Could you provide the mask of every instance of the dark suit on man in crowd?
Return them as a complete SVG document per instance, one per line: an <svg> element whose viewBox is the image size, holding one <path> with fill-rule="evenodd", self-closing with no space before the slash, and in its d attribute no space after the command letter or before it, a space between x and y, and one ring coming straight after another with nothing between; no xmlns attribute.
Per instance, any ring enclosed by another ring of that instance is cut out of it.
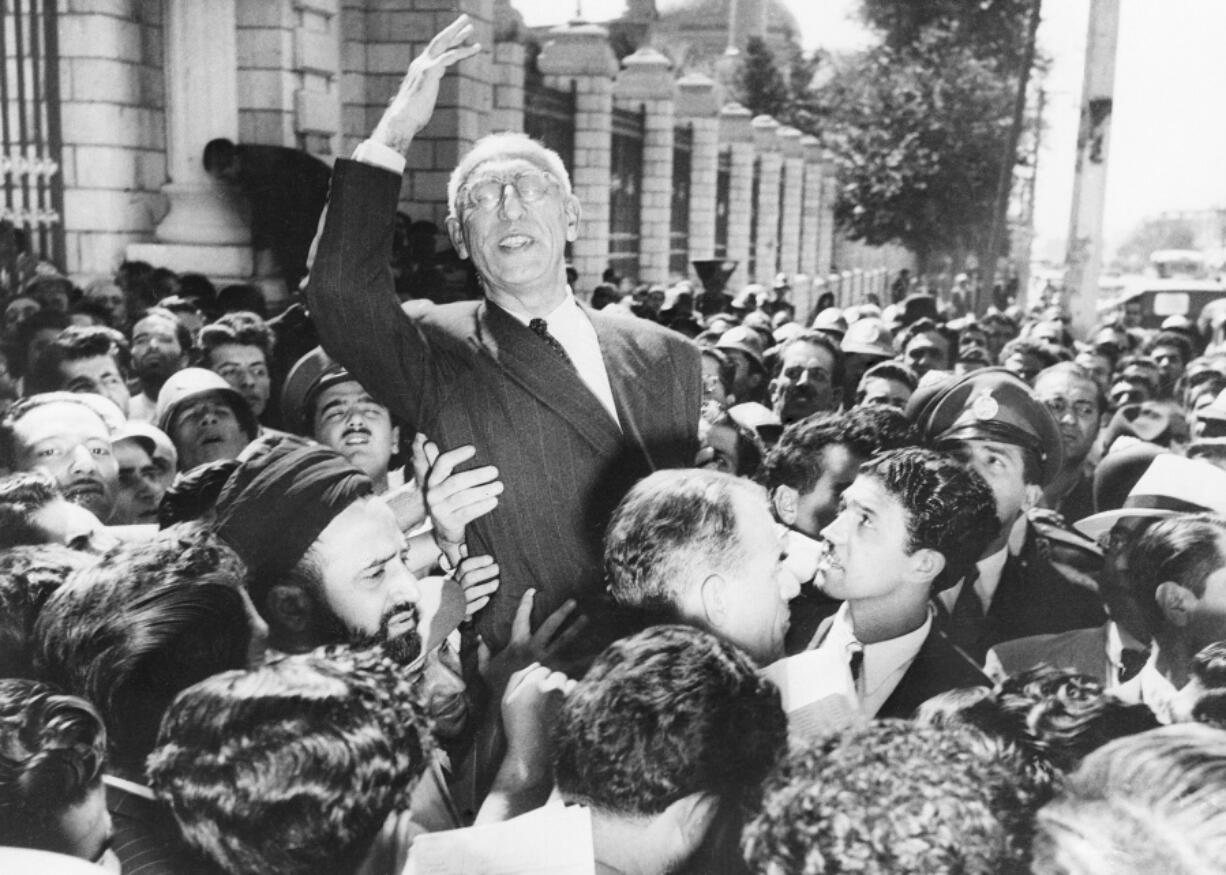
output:
<svg viewBox="0 0 1226 875"><path fill-rule="evenodd" d="M701 393L699 350L688 339L645 321L614 320L575 302L567 282L565 245L581 233L581 207L560 157L522 134L494 134L481 139L462 157L449 186L447 230L459 256L473 261L485 294L484 300L444 304L408 317L400 308L389 267L403 174L413 139L430 120L446 69L478 52L472 21L461 15L413 59L398 92L373 131L348 160L338 160L306 292L323 347L408 427L427 437L444 452L472 444L476 454L465 466L495 466L504 488L495 509L468 522L463 536L469 555L490 554L499 565L500 587L477 617L478 629L493 650L505 645L522 595L536 588L533 617L537 624L572 596L582 601L602 597L601 541L610 514L634 481L655 468L688 465L696 452Z"/></svg>

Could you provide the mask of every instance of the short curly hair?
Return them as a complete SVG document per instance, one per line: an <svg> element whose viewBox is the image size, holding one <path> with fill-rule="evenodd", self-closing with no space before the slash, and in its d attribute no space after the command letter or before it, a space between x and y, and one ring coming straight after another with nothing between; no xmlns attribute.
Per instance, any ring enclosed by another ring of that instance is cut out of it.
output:
<svg viewBox="0 0 1226 875"><path fill-rule="evenodd" d="M742 847L750 872L764 874L816 875L827 872L896 873L1026 873L1025 823L1029 818L1024 793L1019 792L1016 776L985 735L964 727L938 729L918 727L908 722L886 720L821 739L793 751L767 781L761 810L742 833Z"/></svg>
<svg viewBox="0 0 1226 875"><path fill-rule="evenodd" d="M694 469L671 469L654 473L636 484L615 509L605 536L604 564L609 594L623 606L668 613L688 584L707 575L705 569L738 569L747 556L741 541L734 498L739 494L762 500L764 511L769 513L763 488L752 481L719 472Z"/></svg>
<svg viewBox="0 0 1226 875"><path fill-rule="evenodd" d="M1127 703L1106 693L1098 680L1069 670L1040 665L1003 680L994 689L977 690L975 696L961 696L960 691L939 694L921 705L915 719L923 726L969 725L1000 741L1006 751L1015 756L1025 776L1032 781L1036 795L1045 803L1059 787L1064 775L1073 771L1086 755L1115 738L1146 731L1159 725L1152 711L1145 705Z"/></svg>
<svg viewBox="0 0 1226 875"><path fill-rule="evenodd" d="M1109 872L1121 875L1147 875L1152 872L1195 873L1220 871L1226 848L1226 807L1222 803L1222 789L1226 784L1226 731L1196 724L1181 723L1118 739L1090 754L1065 785L1062 796L1038 812L1033 871L1039 875L1063 873Z"/></svg>
<svg viewBox="0 0 1226 875"><path fill-rule="evenodd" d="M34 643L33 630L36 619L46 602L73 572L93 564L95 557L57 544L17 546L0 550L0 677L31 677L34 673L32 660Z"/></svg>
<svg viewBox="0 0 1226 875"><path fill-rule="evenodd" d="M844 413L817 413L789 425L763 463L759 478L769 493L781 485L791 486L802 496L812 491L823 474L822 450L831 445L844 445L858 456L868 459L884 451L915 445L918 441L914 426L901 411L883 406L856 407Z"/></svg>
<svg viewBox="0 0 1226 875"><path fill-rule="evenodd" d="M754 806L762 781L786 748L787 727L777 688L759 675L749 656L709 633L687 626L660 625L613 643L597 659L563 705L554 730L554 771L557 788L566 799L616 814L632 816L657 815L674 802L694 793L713 793L732 809Z"/></svg>
<svg viewBox="0 0 1226 875"><path fill-rule="evenodd" d="M424 769L432 747L427 721L402 671L376 657L306 654L285 657L252 671L230 671L210 677L183 691L166 713L157 748L149 758L149 778L156 793L170 803L185 841L229 873L329 874L354 870L390 813L408 809L410 792Z"/></svg>
<svg viewBox="0 0 1226 875"><path fill-rule="evenodd" d="M211 535L201 535L185 542L174 529L161 532L150 542L113 548L96 563L73 573L45 604L35 624L35 666L41 678L95 703L111 732L111 757L121 768L138 770L155 741L162 713L180 690L209 675L246 665L252 635L240 590L244 568L234 552Z"/></svg>
<svg viewBox="0 0 1226 875"><path fill-rule="evenodd" d="M88 792L100 785L107 741L105 726L95 708L82 698L61 694L41 682L6 677L0 680L0 844L63 852L58 820L65 810L84 801Z"/></svg>
<svg viewBox="0 0 1226 875"><path fill-rule="evenodd" d="M882 454L861 466L861 475L875 478L890 495L899 500L906 515L909 554L921 549L932 549L944 556L945 564L934 582L934 590L938 591L954 585L968 574L986 547L1000 531L993 493L980 475L945 453L918 447L907 447Z"/></svg>

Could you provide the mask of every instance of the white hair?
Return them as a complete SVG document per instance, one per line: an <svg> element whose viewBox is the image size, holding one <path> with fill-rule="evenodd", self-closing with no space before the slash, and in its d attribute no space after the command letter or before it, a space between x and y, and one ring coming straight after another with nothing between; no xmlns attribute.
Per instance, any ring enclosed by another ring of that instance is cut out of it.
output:
<svg viewBox="0 0 1226 875"><path fill-rule="evenodd" d="M459 190L475 169L492 160L524 159L555 176L561 184L566 195L572 194L570 177L559 154L538 141L525 134L517 132L499 132L482 137L462 159L451 175L448 184L448 196L449 218L459 218L458 203Z"/></svg>

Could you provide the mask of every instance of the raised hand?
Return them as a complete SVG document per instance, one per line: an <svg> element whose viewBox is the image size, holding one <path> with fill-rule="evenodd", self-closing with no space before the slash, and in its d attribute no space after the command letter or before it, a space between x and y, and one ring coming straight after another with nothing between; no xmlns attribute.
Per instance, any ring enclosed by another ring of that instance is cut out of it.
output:
<svg viewBox="0 0 1226 875"><path fill-rule="evenodd" d="M448 67L479 52L481 48L480 43L469 43L475 29L467 14L460 16L432 39L423 53L411 62L397 93L370 138L405 155L413 137L427 124L433 113L439 92L439 84Z"/></svg>
<svg viewBox="0 0 1226 875"><path fill-rule="evenodd" d="M413 443L413 463L415 476L421 484L426 507L433 521L436 540L452 561L459 561L450 547L457 548L464 543L466 525L494 509L503 490L503 485L494 466L485 466L456 473L455 468L475 455L475 448L468 444L441 454L436 445L419 434Z"/></svg>

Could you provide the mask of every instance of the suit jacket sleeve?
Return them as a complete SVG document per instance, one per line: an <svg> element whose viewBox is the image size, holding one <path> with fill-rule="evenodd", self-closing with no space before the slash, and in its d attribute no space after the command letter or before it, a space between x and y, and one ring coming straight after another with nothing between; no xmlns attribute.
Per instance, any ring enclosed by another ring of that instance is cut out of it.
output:
<svg viewBox="0 0 1226 875"><path fill-rule="evenodd" d="M340 158L336 163L307 288L307 298L324 349L351 372L362 385L414 430L430 420L449 373L454 372L454 348L436 331L432 337L402 311L396 296L390 268L395 214L402 178L384 169Z"/></svg>

